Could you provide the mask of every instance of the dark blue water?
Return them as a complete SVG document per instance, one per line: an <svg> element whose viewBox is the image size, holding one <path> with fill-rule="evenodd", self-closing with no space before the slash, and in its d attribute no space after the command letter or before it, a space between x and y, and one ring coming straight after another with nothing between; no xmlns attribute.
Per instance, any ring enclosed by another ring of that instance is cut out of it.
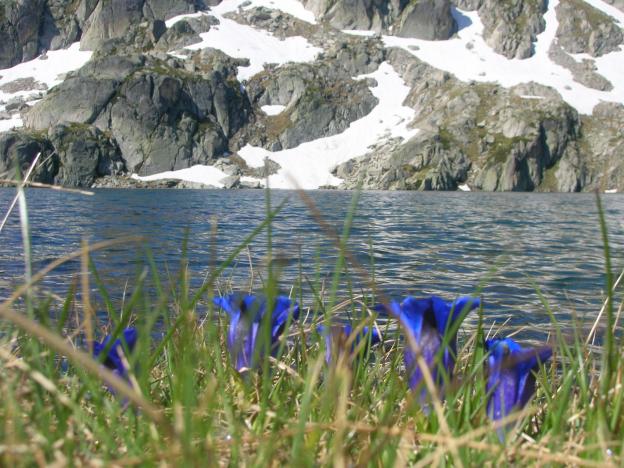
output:
<svg viewBox="0 0 624 468"><path fill-rule="evenodd" d="M600 310L604 287L604 263L595 196L575 194L528 194L371 192L361 194L348 246L355 260L365 268L367 279L350 267L353 291L369 292L374 262L374 278L379 289L389 296L438 294L451 299L458 294L472 293L481 284L488 317L499 324L508 319L515 325L540 325L550 321L535 289L539 287L560 320L576 316L590 320ZM221 261L265 218L265 195L264 191L123 190L101 190L90 196L30 189L28 199L35 269L79 247L83 237L91 243L131 235L144 236L166 281L167 272L177 275L184 239L188 235L189 266L196 288L210 270L211 246L215 245L216 262ZM295 192L275 191L272 195L272 205L288 199L273 225L273 256L279 258L281 288L287 293L301 271L317 286L319 277L329 287L338 249L319 226L318 220ZM120 302L126 289L129 293L145 259L143 248L128 243L93 255L100 274L114 300ZM5 298L13 286L20 281L24 271L17 209L0 236L0 296ZM260 287L266 272L266 234L255 240L220 281L221 287L247 288L251 279L249 255L253 266L255 288ZM351 192L321 191L307 193L327 224L340 231L353 196ZM608 219L614 270L624 267L624 196L610 195L603 198ZM43 282L43 289L62 295L79 269L78 261L60 267ZM0 188L0 213L4 214L15 191ZM211 232L211 220L216 220L218 226L215 244ZM312 291L304 284L304 296L311 306Z"/></svg>

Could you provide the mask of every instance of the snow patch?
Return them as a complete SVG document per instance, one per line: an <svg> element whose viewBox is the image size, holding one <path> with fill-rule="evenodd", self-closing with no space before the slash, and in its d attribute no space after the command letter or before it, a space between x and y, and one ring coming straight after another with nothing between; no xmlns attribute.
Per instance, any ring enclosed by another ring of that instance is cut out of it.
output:
<svg viewBox="0 0 624 468"><path fill-rule="evenodd" d="M153 181L163 179L175 179L204 184L213 186L221 189L224 185L221 181L229 176L224 172L212 166L195 165L191 167L175 171L169 171L147 176L139 176L133 173L130 177L136 180L147 181Z"/></svg>
<svg viewBox="0 0 624 468"><path fill-rule="evenodd" d="M614 52L598 58L596 64L599 72L612 82L614 89L608 92L588 88L574 81L571 71L552 62L547 53L555 38L558 25L555 10L560 0L550 0L545 16L546 28L537 38L534 56L525 60L508 59L497 53L484 42L483 35L483 25L477 12L462 11L454 8L453 13L460 24L465 25L455 37L445 41L429 41L391 36L382 37L386 46L402 48L436 68L450 72L462 81L495 82L507 88L532 81L555 88L566 102L583 114L591 114L594 106L603 101L624 102L624 52ZM624 14L598 0L586 0L590 5L599 6L620 21L624 19Z"/></svg>
<svg viewBox="0 0 624 468"><path fill-rule="evenodd" d="M286 106L280 105L264 105L266 106L261 106L261 110L266 114L270 116L272 116L277 115L281 113L285 110Z"/></svg>
<svg viewBox="0 0 624 468"><path fill-rule="evenodd" d="M343 33L356 36L369 37L375 36L376 32L375 31L367 30L342 30Z"/></svg>
<svg viewBox="0 0 624 468"><path fill-rule="evenodd" d="M371 146L392 138L402 138L406 141L417 134L418 130L407 127L415 115L414 109L402 105L410 90L390 64L383 63L376 72L358 78L374 77L378 84L370 90L379 100L378 105L366 116L352 123L347 130L340 134L304 143L295 148L274 152L248 145L239 150L239 154L251 168L262 166L266 157L279 164L281 168L277 173L269 177L269 186L273 188L290 189L294 188L313 189L323 186L335 186L341 184L341 180L330 173L337 165L369 152Z"/></svg>
<svg viewBox="0 0 624 468"><path fill-rule="evenodd" d="M8 69L0 70L0 85L13 81L19 78L26 78L31 77L40 82L44 83L50 88L62 82L65 74L81 67L91 58L92 52L79 50L80 44L76 42L66 49L46 52L47 59L38 58L27 62L22 63Z"/></svg>
<svg viewBox="0 0 624 468"><path fill-rule="evenodd" d="M18 128L23 126L23 122L19 116L17 115L13 115L10 119L6 120L0 120L0 132L3 132L11 130L15 128Z"/></svg>
<svg viewBox="0 0 624 468"><path fill-rule="evenodd" d="M189 14L182 14L171 18L165 21L165 24L168 29L178 22L185 19L199 18L203 16L208 16L208 12L200 11L195 13Z"/></svg>
<svg viewBox="0 0 624 468"><path fill-rule="evenodd" d="M234 11L242 4L247 2L236 0L226 0L211 10L210 14L214 15L219 21L220 25L212 26L208 32L200 34L201 42L185 47L189 50L198 50L210 47L217 49L234 58L248 58L251 65L244 67L239 67L237 76L240 81L245 80L263 70L265 64L270 63L281 65L290 62L309 62L315 59L322 49L311 45L305 38L300 36L290 37L281 40L268 32L238 23L223 16L227 12ZM306 16L304 12L311 13L304 9L300 3L294 0L279 0L279 9L291 14L296 13L300 16ZM273 2L266 0L255 0L244 7L263 6L271 8L278 8L277 1ZM208 14L201 12L192 14L181 15L169 20L166 24L170 26L183 19ZM175 56L179 58L187 57L176 51Z"/></svg>

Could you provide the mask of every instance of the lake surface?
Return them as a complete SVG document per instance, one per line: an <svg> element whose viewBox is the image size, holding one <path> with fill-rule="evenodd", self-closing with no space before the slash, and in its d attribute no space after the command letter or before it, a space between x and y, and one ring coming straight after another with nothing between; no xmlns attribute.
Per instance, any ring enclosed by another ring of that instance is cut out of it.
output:
<svg viewBox="0 0 624 468"><path fill-rule="evenodd" d="M538 325L550 322L536 291L538 285L558 318L567 319L574 315L589 321L600 309L604 287L604 263L595 196L582 194L362 192L350 236L349 249L371 278L372 262L377 288L389 297L438 294L450 300L459 294L471 294L482 283L488 323L508 321L515 325ZM193 287L198 287L210 269L212 239L211 220L218 220L215 253L220 262L265 218L265 191L129 190L97 190L93 196L30 189L28 199L35 269L79 247L83 237L91 243L131 235L144 236L164 277L178 271L184 240L188 232L189 266L193 276ZM314 285L319 277L329 286L338 250L295 191L273 191L271 203L275 206L286 197L287 201L272 226L273 256L280 258L280 287L287 293L302 271ZM129 292L145 258L144 250L134 245L121 245L93 255L97 268L115 301L120 302L126 287ZM24 270L17 209L0 235L0 297L5 297L20 280ZM250 280L249 255L252 261L256 289L266 275L267 236L262 234L240 256L221 283L228 282L240 290L248 287ZM615 275L624 267L624 196L608 195L603 197L608 221ZM307 193L328 225L340 231L351 204L353 192L317 191ZM78 261L60 267L44 281L44 288L62 296L79 268ZM370 292L369 280L353 273L351 277L354 292ZM13 189L0 189L0 212L3 216L14 194ZM312 292L304 283L304 305L312 305ZM341 297L349 297L344 288Z"/></svg>

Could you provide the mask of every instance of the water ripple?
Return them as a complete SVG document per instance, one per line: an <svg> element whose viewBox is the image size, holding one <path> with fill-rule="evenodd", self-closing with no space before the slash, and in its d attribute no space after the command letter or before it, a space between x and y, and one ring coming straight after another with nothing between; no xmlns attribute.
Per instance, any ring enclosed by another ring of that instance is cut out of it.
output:
<svg viewBox="0 0 624 468"><path fill-rule="evenodd" d="M579 194L533 194L366 192L361 197L353 225L349 248L359 263L370 270L374 262L376 283L390 296L437 294L450 298L457 294L470 293L481 284L489 316L496 317L499 323L509 318L514 325L548 323L548 317L537 293L539 287L557 317L568 318L572 312L589 319L599 311L604 285L604 261L594 196ZM261 191L130 191L100 190L93 197L31 189L28 194L34 260L36 269L80 246L83 236L92 242L130 235L144 235L162 272L167 268L175 278L184 240L188 234L189 264L197 287L210 267L211 219L218 219L217 260L223 260L265 217L265 194ZM299 256L302 270L312 279L318 274L329 282L337 255L333 241L318 227L317 221L294 192L278 191L272 194L274 207L285 197L289 199L272 226L274 252L280 257L281 285L286 292L299 277ZM135 246L117 246L93 256L103 280L118 300L128 280L131 284L144 253ZM24 271L18 219L16 212L0 235L0 297L6 297L11 285L18 283ZM332 191L309 192L327 224L340 233L353 193ZM622 269L624 197L615 195L604 198L609 227L614 266ZM44 286L57 292L67 289L80 264L76 261L63 266L46 279ZM246 250L228 272L234 284L247 285L250 272ZM261 234L249 248L255 271L262 271L266 253L266 233ZM15 191L0 188L0 213L4 213ZM353 277L354 287L367 289L367 282Z"/></svg>

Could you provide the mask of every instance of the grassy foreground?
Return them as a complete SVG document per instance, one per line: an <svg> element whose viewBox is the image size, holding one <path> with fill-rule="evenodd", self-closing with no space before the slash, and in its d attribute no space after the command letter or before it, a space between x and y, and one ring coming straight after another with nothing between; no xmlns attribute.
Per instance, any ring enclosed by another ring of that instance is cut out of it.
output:
<svg viewBox="0 0 624 468"><path fill-rule="evenodd" d="M613 279L608 274L604 312L594 331L579 326L560 326L551 314L553 361L539 370L536 398L522 411L502 422L515 425L501 444L486 413L484 338L492 333L486 308L472 313L480 315L476 332L460 334L455 380L448 387L445 401L436 401L430 415L424 414L404 380L401 332L393 321L378 323L386 344L370 360L340 361L329 367L324 361L324 340L316 332L316 325L346 311L368 326L377 318L370 308L377 301L383 300L364 268L352 259L347 248L351 215L346 220L343 234L335 237L338 254L332 283L324 287L303 280L283 287L298 301L303 290L317 297L313 304L302 304L302 318L287 329L278 357L267 357L260 372L240 374L232 368L226 346L227 317L211 306L221 274L259 232L268 232L267 256L271 256L271 222L278 211L268 204L266 222L251 230L246 242L233 250L226 261L214 268L199 290L192 290L183 258L178 277L163 279L147 252L146 268L138 274L122 307L113 305L90 260L90 253L107 245L84 245L82 250L66 257L82 259L82 273L62 304L33 293L30 289L47 272L31 273L27 267L26 284L0 306L0 465L172 465L315 466L319 465L424 466L525 465L622 466L624 443L624 348L615 331L618 317L612 295ZM132 370L129 385L103 369L88 353L90 343L107 332L116 333L131 324L139 329L139 341L128 361ZM279 270L268 267L262 293L274 298L279 289ZM365 296L338 290L345 279L367 291ZM21 203L27 265L29 258L27 211L23 199ZM97 323L93 312L97 307L108 310L109 323ZM611 270L604 218L602 222L608 273ZM98 298L89 296L90 284L99 288ZM334 236L316 215L329 236ZM603 345L591 346L594 338ZM501 337L506 330L494 330Z"/></svg>

